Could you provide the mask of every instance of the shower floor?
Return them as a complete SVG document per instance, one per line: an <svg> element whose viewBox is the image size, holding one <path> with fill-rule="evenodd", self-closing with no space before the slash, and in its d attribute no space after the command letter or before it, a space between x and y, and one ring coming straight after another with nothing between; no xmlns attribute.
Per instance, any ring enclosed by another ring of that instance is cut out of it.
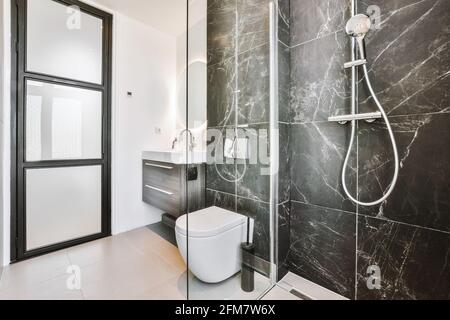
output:
<svg viewBox="0 0 450 320"><path fill-rule="evenodd" d="M277 285L278 288L290 294L295 296L301 300L348 300L348 299L340 295L325 288L314 283L291 272L289 272Z"/></svg>

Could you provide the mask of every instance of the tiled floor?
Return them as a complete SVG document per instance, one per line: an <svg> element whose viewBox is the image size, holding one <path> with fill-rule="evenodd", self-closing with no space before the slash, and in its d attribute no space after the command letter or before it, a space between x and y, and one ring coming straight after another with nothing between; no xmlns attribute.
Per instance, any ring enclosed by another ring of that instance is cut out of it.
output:
<svg viewBox="0 0 450 320"><path fill-rule="evenodd" d="M186 299L187 295L186 267L176 247L148 228L142 228L121 235L93 242L9 266L4 269L0 284L0 300L23 299L43 300L52 299L58 300L81 299L118 299L181 300ZM269 280L261 276L257 277L255 293L245 295L240 289L239 276L217 285L207 285L193 278L190 279L190 299L257 299L269 286ZM81 290L69 290L66 284L71 275L67 273L69 266L79 266L81 271Z"/></svg>

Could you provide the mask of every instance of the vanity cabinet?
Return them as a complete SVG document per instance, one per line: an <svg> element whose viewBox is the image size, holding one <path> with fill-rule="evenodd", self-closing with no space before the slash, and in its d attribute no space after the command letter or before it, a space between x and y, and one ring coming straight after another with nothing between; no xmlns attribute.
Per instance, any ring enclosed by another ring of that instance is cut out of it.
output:
<svg viewBox="0 0 450 320"><path fill-rule="evenodd" d="M189 211L191 212L203 209L205 206L205 164L179 165L168 163L145 160L143 162L143 201L155 207L160 209L176 218L186 213L189 205Z"/></svg>

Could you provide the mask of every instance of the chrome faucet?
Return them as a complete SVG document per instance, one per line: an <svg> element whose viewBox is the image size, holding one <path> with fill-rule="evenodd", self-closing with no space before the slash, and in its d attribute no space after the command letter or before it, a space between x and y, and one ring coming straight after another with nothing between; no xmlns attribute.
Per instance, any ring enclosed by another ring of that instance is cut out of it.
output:
<svg viewBox="0 0 450 320"><path fill-rule="evenodd" d="M172 150L174 150L176 146L176 144L182 141L182 137L184 133L188 133L190 135L189 146L189 151L193 151L196 146L195 144L195 140L194 136L190 130L188 129L184 129L174 140L172 144Z"/></svg>

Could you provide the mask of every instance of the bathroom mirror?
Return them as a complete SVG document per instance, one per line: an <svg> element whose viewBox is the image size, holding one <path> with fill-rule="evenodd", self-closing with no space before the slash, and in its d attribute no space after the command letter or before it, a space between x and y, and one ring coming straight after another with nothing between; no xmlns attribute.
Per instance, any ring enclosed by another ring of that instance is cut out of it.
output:
<svg viewBox="0 0 450 320"><path fill-rule="evenodd" d="M185 69L179 77L180 81L180 84L178 88L178 119L178 126L180 130L186 127L186 120L187 122L187 127L191 130L197 130L203 127L207 120L206 103L207 105L207 66L205 61L197 60L190 63L187 69ZM186 99L186 81L189 81L189 90L188 99ZM189 107L189 111L188 118L186 115L186 100ZM185 75L187 71L189 75Z"/></svg>

